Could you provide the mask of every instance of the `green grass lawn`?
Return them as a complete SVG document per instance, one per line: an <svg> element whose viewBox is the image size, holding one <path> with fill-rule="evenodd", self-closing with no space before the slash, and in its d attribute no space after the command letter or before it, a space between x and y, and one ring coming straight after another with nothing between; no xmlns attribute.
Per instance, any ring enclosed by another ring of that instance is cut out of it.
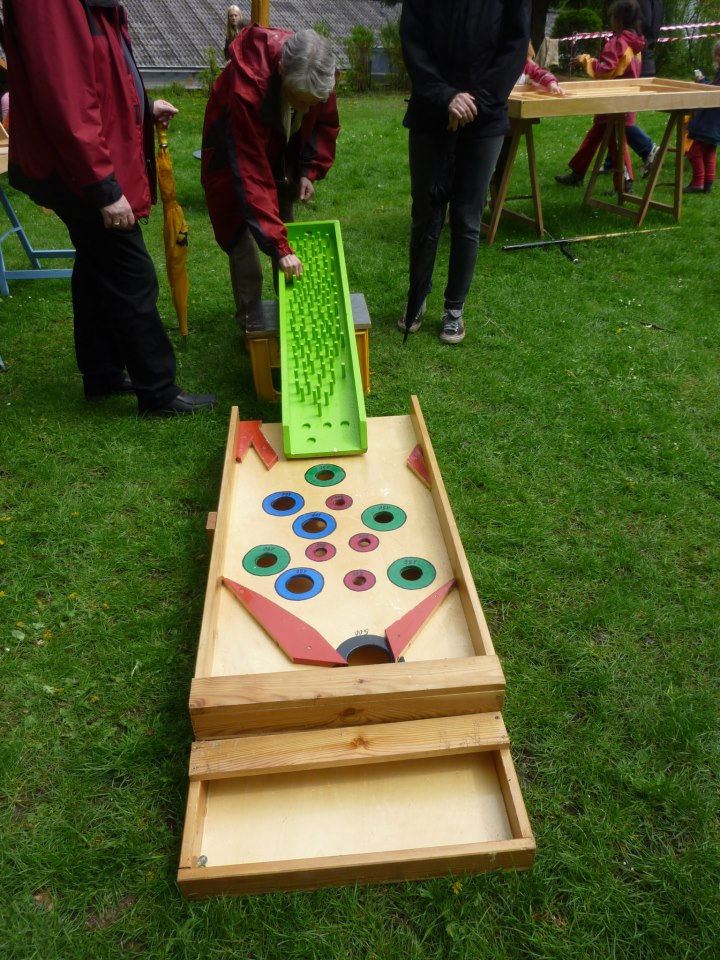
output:
<svg viewBox="0 0 720 960"><path fill-rule="evenodd" d="M461 346L447 347L437 339L448 247L443 243L425 325L404 347L395 325L406 293L409 193L402 97L342 100L337 164L303 217L340 220L351 289L365 294L372 319L368 416L406 414L411 393L418 395L507 682L505 718L539 852L531 872L189 903L175 887L192 737L187 708L208 567L205 519L217 504L229 410L236 404L245 419L279 420L280 407L255 399L248 356L237 333L225 255L214 244L192 151L200 146L202 96L172 92L181 111L170 132L179 196L190 225L190 337L180 343L164 276L159 211L144 230L161 278L161 308L176 346L181 386L220 395L215 413L170 421L139 421L132 397L86 403L74 359L68 281L14 282L0 312L0 470L0 956L9 960L140 957L258 960L608 960L715 960L720 954L720 733L718 725L720 526L720 403L717 245L720 193L687 197L680 225L653 211L644 225L659 232L575 245L576 265L555 248L504 253L501 245L535 238L520 226L503 222L496 245L482 248L466 314L467 338ZM537 136L546 223L553 236L632 230L628 220L581 206L582 193L555 185L589 120L543 121ZM62 225L12 192L11 198L36 247L66 246ZM659 138L666 116L642 115L643 126ZM4 241L9 266L23 265L12 240Z"/></svg>

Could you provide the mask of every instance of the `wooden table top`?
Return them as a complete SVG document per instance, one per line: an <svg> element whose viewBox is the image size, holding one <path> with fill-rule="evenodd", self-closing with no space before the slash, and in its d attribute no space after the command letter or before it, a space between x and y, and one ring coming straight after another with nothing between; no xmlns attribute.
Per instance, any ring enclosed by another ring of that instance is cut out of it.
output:
<svg viewBox="0 0 720 960"><path fill-rule="evenodd" d="M553 96L526 85L515 86L508 100L509 116L513 119L523 119L646 111L679 110L690 111L705 107L720 107L720 88L700 83L659 78L640 78L620 80L590 80L561 82L566 93L565 97Z"/></svg>

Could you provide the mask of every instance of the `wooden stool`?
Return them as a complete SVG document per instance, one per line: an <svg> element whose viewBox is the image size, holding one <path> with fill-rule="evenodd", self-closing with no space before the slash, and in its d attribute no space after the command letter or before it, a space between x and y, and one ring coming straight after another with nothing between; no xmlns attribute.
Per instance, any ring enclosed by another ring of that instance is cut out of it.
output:
<svg viewBox="0 0 720 960"><path fill-rule="evenodd" d="M259 399L271 401L279 401L281 397L280 372L280 355L278 305L277 300L262 301L261 315L250 319L246 331L246 340L251 360L255 390ZM364 394L370 393L369 348L369 331L371 322L364 295L360 293L350 294L359 364Z"/></svg>

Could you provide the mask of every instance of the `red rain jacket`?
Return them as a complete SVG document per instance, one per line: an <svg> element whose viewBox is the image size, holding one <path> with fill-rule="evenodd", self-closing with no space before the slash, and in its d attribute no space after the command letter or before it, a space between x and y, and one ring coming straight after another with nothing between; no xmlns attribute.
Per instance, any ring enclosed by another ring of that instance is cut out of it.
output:
<svg viewBox="0 0 720 960"><path fill-rule="evenodd" d="M138 76L137 84L129 67L130 49L125 8L116 0L5 0L5 40L13 118L9 157L10 184L28 194L37 203L74 216L93 214L125 195L137 219L148 215L155 198L155 183L152 112Z"/></svg>
<svg viewBox="0 0 720 960"><path fill-rule="evenodd" d="M303 118L300 129L287 140L281 120L280 98L281 80L278 69L283 45L292 34L288 31L264 28L253 25L242 30L229 47L230 60L214 84L205 113L202 149L202 182L217 243L229 252L247 225L261 250L277 260L293 252L287 241L287 232L280 216L276 182L287 180L297 183L301 175L314 182L324 177L334 162L339 123L335 93L325 102L312 107Z"/></svg>

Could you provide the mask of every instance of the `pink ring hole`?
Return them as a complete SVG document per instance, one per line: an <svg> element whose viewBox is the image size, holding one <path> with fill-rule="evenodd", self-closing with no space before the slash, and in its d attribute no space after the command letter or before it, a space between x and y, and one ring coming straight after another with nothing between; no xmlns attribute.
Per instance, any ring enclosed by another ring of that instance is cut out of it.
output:
<svg viewBox="0 0 720 960"><path fill-rule="evenodd" d="M376 581L375 575L366 570L352 570L344 577L343 582L347 588L355 592L362 592L370 589L375 585Z"/></svg>
<svg viewBox="0 0 720 960"><path fill-rule="evenodd" d="M336 548L330 543L321 541L312 543L305 551L305 557L316 562L323 562L332 559L336 553Z"/></svg>
<svg viewBox="0 0 720 960"><path fill-rule="evenodd" d="M379 539L375 534L364 532L355 535L349 539L349 544L352 549L361 552L370 552L376 549L379 544Z"/></svg>
<svg viewBox="0 0 720 960"><path fill-rule="evenodd" d="M353 503L353 499L349 496L345 494L339 493L331 496L326 500L325 504L329 509L336 510L345 510L351 507Z"/></svg>

